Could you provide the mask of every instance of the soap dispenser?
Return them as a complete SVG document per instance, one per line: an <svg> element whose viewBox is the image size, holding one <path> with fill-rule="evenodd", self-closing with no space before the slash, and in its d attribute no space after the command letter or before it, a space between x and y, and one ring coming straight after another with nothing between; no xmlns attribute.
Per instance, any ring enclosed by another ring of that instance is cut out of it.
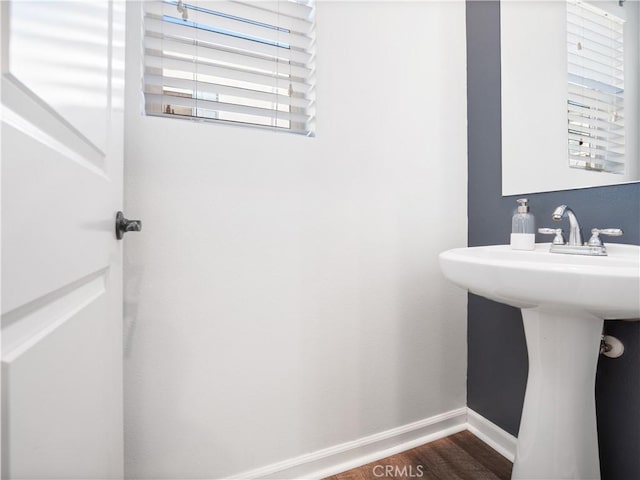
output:
<svg viewBox="0 0 640 480"><path fill-rule="evenodd" d="M533 214L531 214L529 210L528 199L524 198L525 199L517 199L518 205L516 213L512 216L512 231L510 241L512 249L519 250L533 250L535 247L535 219Z"/></svg>

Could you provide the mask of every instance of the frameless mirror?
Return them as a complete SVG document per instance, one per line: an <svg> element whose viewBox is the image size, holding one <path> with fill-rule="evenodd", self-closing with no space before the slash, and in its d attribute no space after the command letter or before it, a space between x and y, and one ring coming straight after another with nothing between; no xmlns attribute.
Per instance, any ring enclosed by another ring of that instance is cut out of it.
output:
<svg viewBox="0 0 640 480"><path fill-rule="evenodd" d="M570 189L640 181L640 27L640 2L636 0L608 0L526 1L502 0L500 5L501 31L502 195L508 195Z"/></svg>

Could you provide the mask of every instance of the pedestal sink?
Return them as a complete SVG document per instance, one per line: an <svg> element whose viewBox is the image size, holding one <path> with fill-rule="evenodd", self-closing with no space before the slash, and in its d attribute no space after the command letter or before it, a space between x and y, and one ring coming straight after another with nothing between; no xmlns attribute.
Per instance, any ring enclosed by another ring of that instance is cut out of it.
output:
<svg viewBox="0 0 640 480"><path fill-rule="evenodd" d="M534 251L516 251L505 245L453 249L440 254L440 265L445 276L454 283L478 295L519 308L522 312L529 359L529 371L512 479L542 479L547 480L574 479L587 480L600 478L594 390L596 369L600 347L603 319L638 319L640 315L640 246L607 243L608 256L603 257L549 253L550 244L537 244Z"/></svg>

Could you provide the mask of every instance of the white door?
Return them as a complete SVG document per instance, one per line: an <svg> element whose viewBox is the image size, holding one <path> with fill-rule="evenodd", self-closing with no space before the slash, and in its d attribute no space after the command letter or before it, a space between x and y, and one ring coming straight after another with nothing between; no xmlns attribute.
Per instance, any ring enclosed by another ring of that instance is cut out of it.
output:
<svg viewBox="0 0 640 480"><path fill-rule="evenodd" d="M123 129L124 3L115 1L40 2L17 0L1 1L2 53L2 244L2 479L102 479L123 478L122 384L122 246L114 234L115 215L122 205Z"/></svg>

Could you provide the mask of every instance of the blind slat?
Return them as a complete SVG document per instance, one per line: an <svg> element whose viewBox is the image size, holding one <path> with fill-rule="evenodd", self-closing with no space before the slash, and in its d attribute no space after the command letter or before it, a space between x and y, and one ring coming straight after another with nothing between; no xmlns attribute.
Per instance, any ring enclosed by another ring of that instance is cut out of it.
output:
<svg viewBox="0 0 640 480"><path fill-rule="evenodd" d="M568 46L568 52L574 52L579 50L580 55L598 62L605 64L611 64L617 68L623 68L624 64L624 59L611 55L611 49L603 47L590 43L585 45L581 38L572 36L568 36L567 42Z"/></svg>
<svg viewBox="0 0 640 480"><path fill-rule="evenodd" d="M620 56L620 51L610 48L610 46L600 44L594 41L584 42L584 37L580 35L574 35L567 31L567 39L568 51L575 51L579 42L581 45L583 50L588 53L594 52L599 55L607 58L612 57L612 51L613 55L616 59L624 61Z"/></svg>
<svg viewBox="0 0 640 480"><path fill-rule="evenodd" d="M307 64L312 60L312 56L310 52L298 49L291 49L279 48L266 44L209 31L199 30L197 40L194 34L194 28L183 25L167 22L151 17L145 17L145 35L156 34L157 37L164 38L173 38L185 41L208 43L227 50L245 52L249 54L273 59L278 58L284 61L290 60L302 64Z"/></svg>
<svg viewBox="0 0 640 480"><path fill-rule="evenodd" d="M623 97L618 93L614 93L587 88L573 83L568 83L568 89L569 99L575 99L577 100L581 98L588 99L592 101L599 101L608 104L614 104L619 105L619 108L623 108Z"/></svg>
<svg viewBox="0 0 640 480"><path fill-rule="evenodd" d="M570 65L574 65L583 68L587 68L592 71L605 75L616 81L621 81L624 77L624 70L623 66L614 66L612 61L604 62L581 54L568 52L568 61Z"/></svg>
<svg viewBox="0 0 640 480"><path fill-rule="evenodd" d="M580 38L581 38L590 43L594 43L617 51L623 49L623 39L616 33L612 33L610 36L599 32L583 28L582 26L577 24L568 22L567 25L567 32Z"/></svg>
<svg viewBox="0 0 640 480"><path fill-rule="evenodd" d="M284 28L303 35L311 35L314 28L314 24L312 16L293 16L285 14L285 12L278 13L278 12L268 8L263 8L260 16L266 20L265 23L276 24ZM236 1L234 2L226 2L225 7L225 12L233 16L245 18L250 18L255 14L256 8L264 7L268 7L267 2L262 2L251 4L246 4Z"/></svg>
<svg viewBox="0 0 640 480"><path fill-rule="evenodd" d="M609 151L594 148L592 149L584 148L586 149L576 148L569 144L570 155L575 156L583 157L583 158L587 157L593 159L598 159L605 160L609 162L622 163L624 162L622 155L616 154Z"/></svg>
<svg viewBox="0 0 640 480"><path fill-rule="evenodd" d="M572 112L589 117L604 119L612 123L618 122L624 119L623 110L622 108L616 108L616 104L608 104L583 98L574 97L570 95L568 105L568 112Z"/></svg>
<svg viewBox="0 0 640 480"><path fill-rule="evenodd" d="M262 17L260 9L254 9L253 13L252 22L244 21L241 17L237 17L224 12L218 12L214 3L211 8L207 8L186 4L188 19L183 19L175 4L164 2L151 2L147 9L147 14L162 20L165 16L170 18L178 24L190 27L197 31L192 25L199 25L205 28L243 37L254 38L258 41L275 43L280 45L293 46L305 48L311 43L312 37L293 32L278 25L278 15L274 18ZM221 2L220 6L225 5Z"/></svg>
<svg viewBox="0 0 640 480"><path fill-rule="evenodd" d="M602 139L600 138L596 138L585 135L580 135L569 133L569 139L577 143L577 144L581 142L585 145L594 146L598 146L609 151L620 154L624 153L624 144L616 143L606 138Z"/></svg>
<svg viewBox="0 0 640 480"><path fill-rule="evenodd" d="M624 20L596 6L589 3L569 3L567 6L567 14L569 21L576 22L580 24L584 23L588 27L592 29L598 28L605 29L605 33L609 31L621 33Z"/></svg>
<svg viewBox="0 0 640 480"><path fill-rule="evenodd" d="M605 124L610 128L614 126L621 127L623 126L623 117L619 117L615 120L612 119L612 115L607 112L598 111L594 109L589 109L571 106L568 109L568 114L569 118L577 122L580 122L586 124L592 123L599 120L604 126Z"/></svg>
<svg viewBox="0 0 640 480"><path fill-rule="evenodd" d="M570 57L568 64L568 73L578 77L590 79L595 81L622 89L624 85L624 77L622 73L617 76L610 75L609 72L587 67L583 65L573 63Z"/></svg>
<svg viewBox="0 0 640 480"><path fill-rule="evenodd" d="M610 122L618 121L624 118L622 105L616 102L607 103L589 99L584 97L582 98L569 94L568 97L568 102L567 106L568 110L585 115L594 115L595 117L605 119L610 118Z"/></svg>
<svg viewBox="0 0 640 480"><path fill-rule="evenodd" d="M570 166L574 168L579 168L587 170L604 171L611 173L623 173L624 167L623 165L618 165L600 161L594 162L590 160L583 161L583 160L571 157L570 160ZM607 164L605 169L605 163Z"/></svg>
<svg viewBox="0 0 640 480"><path fill-rule="evenodd" d="M146 97L151 105L167 105L178 106L224 112L239 113L259 117L273 119L277 118L285 120L291 120L299 122L307 122L308 118L306 115L264 108L220 102L208 100L191 98L171 95L167 95L148 93Z"/></svg>
<svg viewBox="0 0 640 480"><path fill-rule="evenodd" d="M573 150L570 145L570 159L574 160L591 161L596 161L604 167L613 166L624 166L624 160L620 158L611 157L604 155L601 151L595 150L589 151Z"/></svg>
<svg viewBox="0 0 640 480"><path fill-rule="evenodd" d="M590 128L604 130L602 131L610 130L615 133L624 131L624 125L619 123L614 123L607 120L602 120L595 118L589 118L585 119L582 115L577 114L570 111L568 115L569 121L569 128L574 127L582 126L582 128ZM586 127L583 125L589 125Z"/></svg>
<svg viewBox="0 0 640 480"><path fill-rule="evenodd" d="M254 7L267 11L280 13L282 15L289 16L293 18L306 19L311 18L313 14L313 8L305 3L294 1L266 1L262 0L257 2L238 1L234 2L242 5Z"/></svg>
<svg viewBox="0 0 640 480"><path fill-rule="evenodd" d="M269 93L198 81L151 74L146 74L145 79L146 89L150 93L158 93L164 87L169 89L185 91L196 97L200 94L209 95L225 95L231 97L235 97L239 99L252 100L259 102L270 102L299 108L308 109L312 103L311 99L303 98L299 97L279 96L273 93Z"/></svg>
<svg viewBox="0 0 640 480"><path fill-rule="evenodd" d="M184 43L176 40L147 37L144 46L151 50L148 54L156 57L182 55L187 55L191 57L190 61L199 61L210 64L216 64L249 71L270 72L274 69L274 61L268 59L232 52L210 47ZM277 72L295 77L306 78L313 74L310 68L287 62L275 62Z"/></svg>
<svg viewBox="0 0 640 480"><path fill-rule="evenodd" d="M311 86L300 81L267 73L263 74L228 68L209 65L191 61L166 57L158 57L147 55L145 59L145 66L154 68L171 70L183 72L187 75L206 75L228 80L230 82L243 82L241 84L254 85L256 90L273 89L278 89L287 91L291 88L294 92L304 93L308 93Z"/></svg>
<svg viewBox="0 0 640 480"><path fill-rule="evenodd" d="M591 38L606 45L613 46L622 47L623 41L622 30L618 31L613 29L606 25L596 25L586 21L583 22L582 19L568 16L569 31L572 33L580 34L585 38Z"/></svg>

